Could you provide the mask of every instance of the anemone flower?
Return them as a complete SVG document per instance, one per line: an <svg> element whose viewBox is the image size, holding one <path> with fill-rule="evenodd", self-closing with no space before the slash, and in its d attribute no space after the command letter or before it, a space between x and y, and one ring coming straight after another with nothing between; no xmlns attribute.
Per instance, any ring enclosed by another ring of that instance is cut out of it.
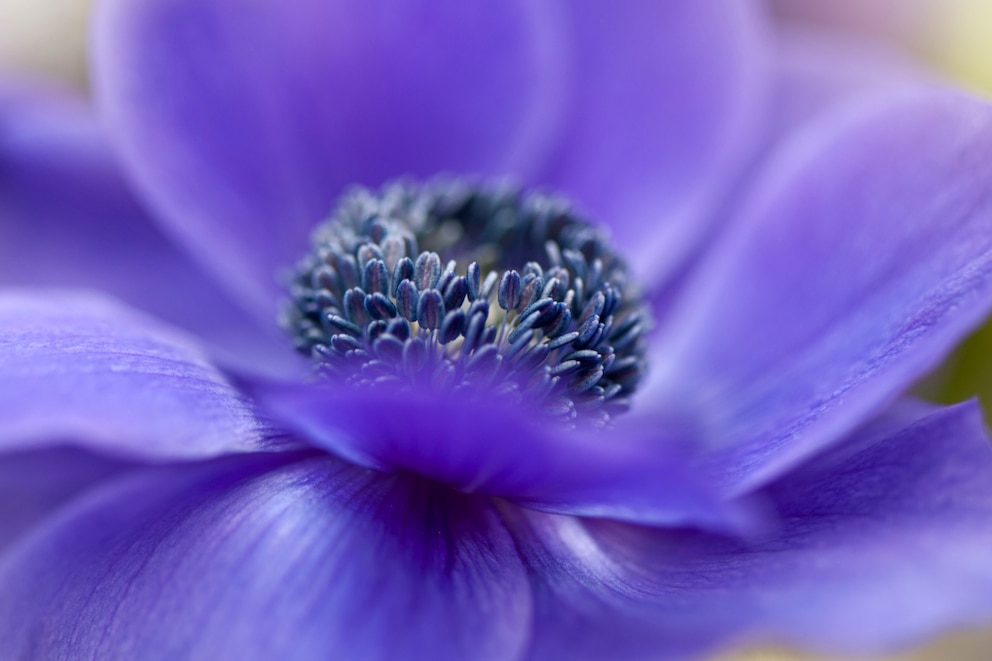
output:
<svg viewBox="0 0 992 661"><path fill-rule="evenodd" d="M992 453L976 406L935 407L901 396L992 308L992 108L844 45L768 29L759 7L743 2L356 1L109 0L98 7L93 60L99 123L78 103L37 87L11 86L2 98L3 250L0 304L0 483L8 494L0 525L0 656L7 658L685 658L731 644L769 640L831 651L877 652L992 617Z"/></svg>

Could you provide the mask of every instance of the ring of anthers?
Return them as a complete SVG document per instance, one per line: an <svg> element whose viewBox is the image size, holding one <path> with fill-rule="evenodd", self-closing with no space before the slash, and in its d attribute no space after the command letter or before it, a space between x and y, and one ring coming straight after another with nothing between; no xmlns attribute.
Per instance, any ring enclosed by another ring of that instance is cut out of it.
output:
<svg viewBox="0 0 992 661"><path fill-rule="evenodd" d="M468 389L504 396L566 420L586 418L603 423L629 406L629 398L644 372L644 335L651 322L646 305L629 278L626 263L612 251L603 232L579 217L566 199L507 187L487 189L459 181L436 181L424 184L392 183L375 192L357 187L343 197L333 215L314 232L312 252L298 263L290 283L291 300L282 319L298 350L314 358L318 375L358 387L390 382L413 388Z"/></svg>

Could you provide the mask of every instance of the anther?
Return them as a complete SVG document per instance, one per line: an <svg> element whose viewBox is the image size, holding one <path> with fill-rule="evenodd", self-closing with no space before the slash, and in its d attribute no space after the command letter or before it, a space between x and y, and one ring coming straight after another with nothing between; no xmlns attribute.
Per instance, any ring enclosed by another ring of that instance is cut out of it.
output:
<svg viewBox="0 0 992 661"><path fill-rule="evenodd" d="M645 368L643 337L650 324L649 314L628 276L624 262L613 252L601 232L583 220L562 198L504 188L489 190L458 181L423 184L389 184L378 193L358 188L344 197L332 217L315 231L312 253L300 262L289 288L292 299L284 317L295 347L315 359L321 375L358 386L384 383L479 392L483 396L506 397L564 419L587 417L603 422L624 409Z"/></svg>
<svg viewBox="0 0 992 661"><path fill-rule="evenodd" d="M421 294L418 305L417 314L418 323L423 327L429 330L435 330L439 327L441 320L444 316L444 302L440 293L435 289L428 289Z"/></svg>

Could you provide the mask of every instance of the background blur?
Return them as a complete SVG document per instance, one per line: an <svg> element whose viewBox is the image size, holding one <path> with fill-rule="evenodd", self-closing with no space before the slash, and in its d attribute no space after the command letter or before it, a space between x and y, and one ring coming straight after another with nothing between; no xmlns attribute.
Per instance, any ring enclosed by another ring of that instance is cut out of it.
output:
<svg viewBox="0 0 992 661"><path fill-rule="evenodd" d="M992 99L992 0L767 0L776 20L808 22L865 35L911 55L953 81ZM5 74L38 75L63 81L80 90L86 90L86 26L90 9L95 0L0 0L0 68ZM946 364L918 387L921 393L940 401L954 402L979 394L992 422L992 325L987 325L967 341ZM958 633L908 653L877 661L989 661L992 657L992 631ZM795 654L785 650L757 650L739 652L721 657L718 661L819 661L822 657Z"/></svg>
<svg viewBox="0 0 992 661"><path fill-rule="evenodd" d="M88 14L94 0L0 0L0 67L8 71L45 75L69 82L78 87L84 87L86 78L85 39Z"/></svg>
<svg viewBox="0 0 992 661"><path fill-rule="evenodd" d="M923 61L928 62L948 76L976 91L992 94L992 3L988 0L767 0L773 11L780 20L803 21L868 35L916 55Z"/></svg>

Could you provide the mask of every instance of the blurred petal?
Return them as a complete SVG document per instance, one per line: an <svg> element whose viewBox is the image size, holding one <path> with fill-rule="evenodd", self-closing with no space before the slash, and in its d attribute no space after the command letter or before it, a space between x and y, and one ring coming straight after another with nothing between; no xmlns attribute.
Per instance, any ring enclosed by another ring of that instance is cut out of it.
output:
<svg viewBox="0 0 992 661"><path fill-rule="evenodd" d="M748 503L722 500L692 471L689 460L671 438L661 437L662 425L639 421L642 425L576 431L538 417L528 417L526 407L513 407L495 397L491 401L432 393L420 394L384 387L357 391L312 386L256 385L249 388L286 426L304 434L313 442L353 462L380 470L413 472L450 485L462 491L501 496L535 509L586 516L598 516L661 525L695 525L725 531L756 524L757 513Z"/></svg>
<svg viewBox="0 0 992 661"><path fill-rule="evenodd" d="M558 119L561 48L552 4L515 0L487 0L482 2L381 0L314 0L241 2L237 0L110 0L98 14L95 48L95 79L99 101L138 185L171 229L201 261L252 306L271 316L278 270L290 266L305 250L310 229L328 214L336 197L351 183L371 185L402 175L425 177L444 171L493 175L520 171L543 153Z"/></svg>
<svg viewBox="0 0 992 661"><path fill-rule="evenodd" d="M0 293L0 430L0 452L47 447L67 442L115 456L166 459L200 457L257 448L265 439L263 429L246 402L204 358L197 346L183 335L154 320L97 295L83 292L8 289Z"/></svg>
<svg viewBox="0 0 992 661"><path fill-rule="evenodd" d="M529 635L530 598L526 577L513 543L499 517L484 500L462 496L412 478L371 473L322 456L291 462L257 454L146 472L119 481L68 510L11 552L0 570L0 653L4 658L45 657L129 658L300 659L517 659Z"/></svg>
<svg viewBox="0 0 992 661"><path fill-rule="evenodd" d="M570 2L569 17L574 39L576 80L561 143L539 183L552 185L571 195L603 223L610 226L619 244L630 254L641 271L658 278L673 270L706 229L702 218L747 152L763 105L766 79L763 26L756 3L733 0L710 2L634 0L617 4L585 0Z"/></svg>
<svg viewBox="0 0 992 661"><path fill-rule="evenodd" d="M768 160L774 158L778 149L788 149L796 132L832 113L841 112L846 104L862 102L871 95L894 94L929 77L905 57L871 40L844 33L787 24L778 27L771 42L772 58L769 64L771 81L767 106L755 131L742 176L738 177L719 200L718 207L711 213L721 232L725 230L749 192L754 173L760 172ZM685 283L716 241L700 244L681 271L649 292L659 317L665 317L673 303L685 293Z"/></svg>
<svg viewBox="0 0 992 661"><path fill-rule="evenodd" d="M677 658L731 642L774 643L835 653L860 654L888 652L948 629L987 622L992 612L992 486L992 452L976 406L970 404L937 412L900 431L905 411L853 437L835 452L811 463L768 490L784 517L780 531L763 541L742 542L679 531L661 531L607 522L581 523L573 519L534 515L517 521L518 541L534 572L536 596L534 658L583 658L622 657Z"/></svg>
<svg viewBox="0 0 992 661"><path fill-rule="evenodd" d="M75 496L89 488L120 473L127 468L126 464L94 455L75 448L55 447L40 450L6 453L0 457L0 554L14 541Z"/></svg>
<svg viewBox="0 0 992 661"><path fill-rule="evenodd" d="M943 90L918 89L898 95L876 98L810 125L770 164L734 226L703 265L655 349L655 375L642 400L654 406L675 408L698 425L697 434L709 444L730 491L746 489L773 477L856 426L927 371L988 314L992 301L992 181L986 164L992 159L992 112L986 104Z"/></svg>
<svg viewBox="0 0 992 661"><path fill-rule="evenodd" d="M247 362L268 364L279 360L282 346L265 334L276 335L274 316L260 325L230 301L225 293L163 236L131 194L92 114L82 101L36 83L8 83L0 89L0 283L7 285L53 285L97 288L202 336L227 357L248 357Z"/></svg>
<svg viewBox="0 0 992 661"><path fill-rule="evenodd" d="M839 106L870 94L893 93L905 85L917 83L931 75L905 55L872 41L847 34L794 25L786 25L779 29L775 63L776 71L775 102L766 121L768 128L781 134L792 131L826 111L836 111Z"/></svg>

